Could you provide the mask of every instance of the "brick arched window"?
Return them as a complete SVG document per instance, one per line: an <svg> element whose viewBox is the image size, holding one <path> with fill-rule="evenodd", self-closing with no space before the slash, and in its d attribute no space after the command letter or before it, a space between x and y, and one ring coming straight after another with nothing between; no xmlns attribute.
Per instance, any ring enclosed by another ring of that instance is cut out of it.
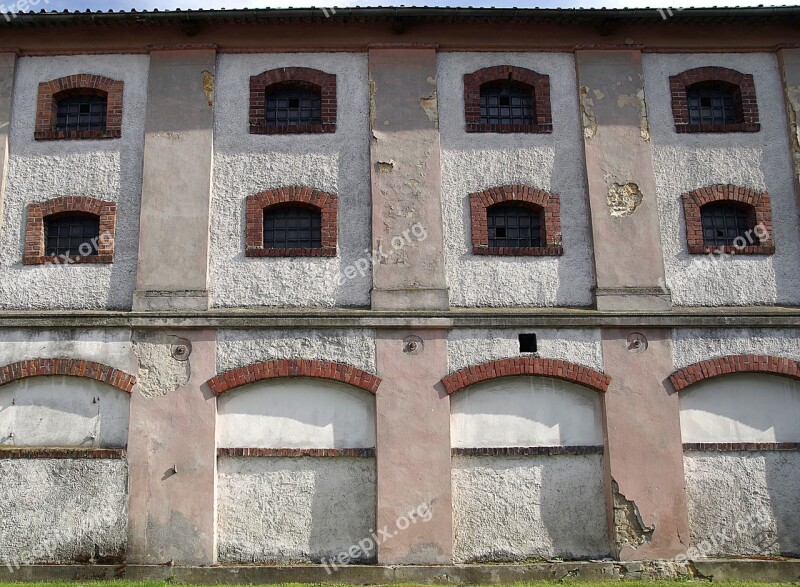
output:
<svg viewBox="0 0 800 587"><path fill-rule="evenodd" d="M25 229L25 241L23 259L24 264L58 263L62 264L85 263L113 263L116 216L116 203L85 197L61 197L28 205Z"/></svg>
<svg viewBox="0 0 800 587"><path fill-rule="evenodd" d="M289 67L270 70L250 78L250 98L249 125L251 134L330 133L336 131L336 75L310 68L296 67Z"/></svg>
<svg viewBox="0 0 800 587"><path fill-rule="evenodd" d="M466 132L523 133L552 133L552 122L549 77L524 68L511 66L497 66L480 69L464 76L464 92Z"/></svg>
<svg viewBox="0 0 800 587"><path fill-rule="evenodd" d="M304 186L290 186L270 190L246 197L246 256L253 257L309 256L335 256L337 240L337 196Z"/></svg>
<svg viewBox="0 0 800 587"><path fill-rule="evenodd" d="M560 204L559 196L532 187L517 185L508 185L488 189L481 192L470 194L471 226L473 254L485 255L545 256L563 254L561 243Z"/></svg>
<svg viewBox="0 0 800 587"><path fill-rule="evenodd" d="M757 132L760 128L753 75L722 67L701 67L685 71L670 78L673 114L676 132L682 133L703 132Z"/></svg>
<svg viewBox="0 0 800 587"><path fill-rule="evenodd" d="M739 186L718 184L699 189L683 194L682 199L686 224L688 252L692 254L720 253L745 254L773 254L775 249L772 233L771 204L769 195Z"/></svg>
<svg viewBox="0 0 800 587"><path fill-rule="evenodd" d="M35 140L74 139L102 139L117 138L121 136L122 114L123 82L100 76L89 74L79 74L39 83L35 132Z"/></svg>

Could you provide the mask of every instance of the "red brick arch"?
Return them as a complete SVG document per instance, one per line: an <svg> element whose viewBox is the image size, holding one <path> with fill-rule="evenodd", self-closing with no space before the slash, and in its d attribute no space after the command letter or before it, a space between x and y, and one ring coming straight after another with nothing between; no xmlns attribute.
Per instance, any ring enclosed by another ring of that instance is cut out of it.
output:
<svg viewBox="0 0 800 587"><path fill-rule="evenodd" d="M676 371L670 375L669 379L675 391L681 391L689 386L704 380L735 373L759 373L775 375L800 380L800 361L775 356L747 354L749 355L729 355L698 362Z"/></svg>
<svg viewBox="0 0 800 587"><path fill-rule="evenodd" d="M0 386L27 378L43 376L68 376L88 378L108 384L122 391L130 393L136 382L136 377L123 371L101 363L77 359L57 358L40 358L20 361L0 367Z"/></svg>
<svg viewBox="0 0 800 587"><path fill-rule="evenodd" d="M117 138L121 137L124 82L101 76L86 73L68 76L40 83L38 87L37 112L34 139L39 140L68 139L102 139ZM64 132L55 130L58 99L78 94L93 94L106 97L106 130Z"/></svg>
<svg viewBox="0 0 800 587"><path fill-rule="evenodd" d="M250 94L249 127L251 134L265 134L334 133L336 129L337 101L336 92L336 75L327 73L317 69L302 67L285 67L265 71L258 75L250 77ZM274 126L266 124L265 115L265 97L267 88L278 84L291 84L309 87L318 88L320 92L321 104L321 122L317 124L307 124Z"/></svg>
<svg viewBox="0 0 800 587"><path fill-rule="evenodd" d="M487 362L465 368L449 375L441 380L448 394L451 394L473 384L492 379L511 376L530 375L559 379L580 385L599 392L606 392L610 384L611 378L603 373L586 366L558 359L523 357L516 357Z"/></svg>
<svg viewBox="0 0 800 587"><path fill-rule="evenodd" d="M350 365L331 361L298 359L278 359L260 362L227 371L214 377L207 382L214 394L219 395L238 387L262 380L295 377L305 377L325 379L342 382L375 394L381 382L379 377Z"/></svg>

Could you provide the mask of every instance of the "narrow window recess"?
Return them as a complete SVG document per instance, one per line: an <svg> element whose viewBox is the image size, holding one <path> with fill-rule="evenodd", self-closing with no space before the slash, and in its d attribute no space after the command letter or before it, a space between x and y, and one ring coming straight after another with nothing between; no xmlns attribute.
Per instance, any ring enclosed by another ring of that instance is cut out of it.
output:
<svg viewBox="0 0 800 587"><path fill-rule="evenodd" d="M537 341L535 333L520 333L519 336L520 352L527 353L533 353L537 352Z"/></svg>

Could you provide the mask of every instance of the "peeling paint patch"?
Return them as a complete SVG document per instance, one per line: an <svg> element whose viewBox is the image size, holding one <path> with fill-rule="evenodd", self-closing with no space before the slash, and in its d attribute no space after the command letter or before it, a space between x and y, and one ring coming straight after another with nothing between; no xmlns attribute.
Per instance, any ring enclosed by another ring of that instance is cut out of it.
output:
<svg viewBox="0 0 800 587"><path fill-rule="evenodd" d="M643 195L637 183L629 182L622 184L615 182L609 185L607 201L611 216L614 217L621 217L630 216L641 203L643 200Z"/></svg>
<svg viewBox="0 0 800 587"><path fill-rule="evenodd" d="M203 88L209 107L213 107L214 103L214 86L215 78L213 74L207 70L204 70L202 73L203 78L202 80Z"/></svg>
<svg viewBox="0 0 800 587"><path fill-rule="evenodd" d="M596 135L597 129L597 121L593 111L594 102L592 97L589 94L589 88L585 86L581 86L580 91L580 98L579 102L583 132L585 138L592 138Z"/></svg>
<svg viewBox="0 0 800 587"><path fill-rule="evenodd" d="M178 337L158 332L134 332L132 339L132 348L139 364L139 368L137 380L139 392L146 397L161 397L187 383L191 374L190 361L180 361L173 358L172 353L172 345Z"/></svg>
<svg viewBox="0 0 800 587"><path fill-rule="evenodd" d="M798 127L797 115L800 110L800 86L786 86L786 103L790 126L790 130L792 154L794 165L795 175L800 179L800 131Z"/></svg>
<svg viewBox="0 0 800 587"><path fill-rule="evenodd" d="M645 526L638 508L634 502L626 498L620 491L618 483L612 479L613 508L613 518L614 526L613 530L615 545L618 551L625 547L637 548L652 539L652 535L655 529L655 525Z"/></svg>
<svg viewBox="0 0 800 587"><path fill-rule="evenodd" d="M378 161L377 166L378 172L383 173L389 173L393 171L394 167L394 161Z"/></svg>
<svg viewBox="0 0 800 587"><path fill-rule="evenodd" d="M435 124L438 129L438 103L437 90L434 89L430 96L424 97L419 100L420 105L425 113L431 121L435 123Z"/></svg>
<svg viewBox="0 0 800 587"><path fill-rule="evenodd" d="M645 101L644 88L640 88L635 94L619 94L617 102L618 107L622 108L626 106L633 106L639 110L640 126L640 134L643 140L649 141L650 137L646 103Z"/></svg>

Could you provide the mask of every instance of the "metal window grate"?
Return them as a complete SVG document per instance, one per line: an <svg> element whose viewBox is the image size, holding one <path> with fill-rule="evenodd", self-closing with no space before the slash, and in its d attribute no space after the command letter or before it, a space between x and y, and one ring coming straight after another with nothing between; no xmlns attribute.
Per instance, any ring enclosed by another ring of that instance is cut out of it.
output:
<svg viewBox="0 0 800 587"><path fill-rule="evenodd" d="M481 123L488 125L534 125L534 99L532 90L524 88L511 82L504 83L491 83L482 85L480 89L480 101Z"/></svg>
<svg viewBox="0 0 800 587"><path fill-rule="evenodd" d="M300 87L279 87L267 92L265 96L265 104L266 124L271 125L286 125L317 124L321 123L321 91Z"/></svg>
<svg viewBox="0 0 800 587"><path fill-rule="evenodd" d="M732 93L721 87L709 86L688 87L687 94L690 124L705 124L712 125L733 124L737 123L736 116L735 101Z"/></svg>
<svg viewBox="0 0 800 587"><path fill-rule="evenodd" d="M105 97L94 95L77 95L58 100L57 107L56 130L68 132L73 131L103 131L106 127L106 121L107 101Z"/></svg>
<svg viewBox="0 0 800 587"><path fill-rule="evenodd" d="M45 231L46 255L51 256L67 255L72 256L89 256L98 254L97 245L99 238L99 218L95 216L79 214L71 214L45 219Z"/></svg>
<svg viewBox="0 0 800 587"><path fill-rule="evenodd" d="M490 207L487 211L487 220L489 247L542 247L542 236L541 213L526 206L516 204L506 205L501 204Z"/></svg>
<svg viewBox="0 0 800 587"><path fill-rule="evenodd" d="M264 214L264 248L276 248L280 249L293 248L321 248L321 215L320 211L297 206L272 209L265 209Z"/></svg>
<svg viewBox="0 0 800 587"><path fill-rule="evenodd" d="M701 208L701 217L703 233L703 242L705 246L722 246L733 245L733 241L740 236L746 239L745 235L750 228L748 221L748 215L747 211L733 204L723 202L707 204Z"/></svg>

